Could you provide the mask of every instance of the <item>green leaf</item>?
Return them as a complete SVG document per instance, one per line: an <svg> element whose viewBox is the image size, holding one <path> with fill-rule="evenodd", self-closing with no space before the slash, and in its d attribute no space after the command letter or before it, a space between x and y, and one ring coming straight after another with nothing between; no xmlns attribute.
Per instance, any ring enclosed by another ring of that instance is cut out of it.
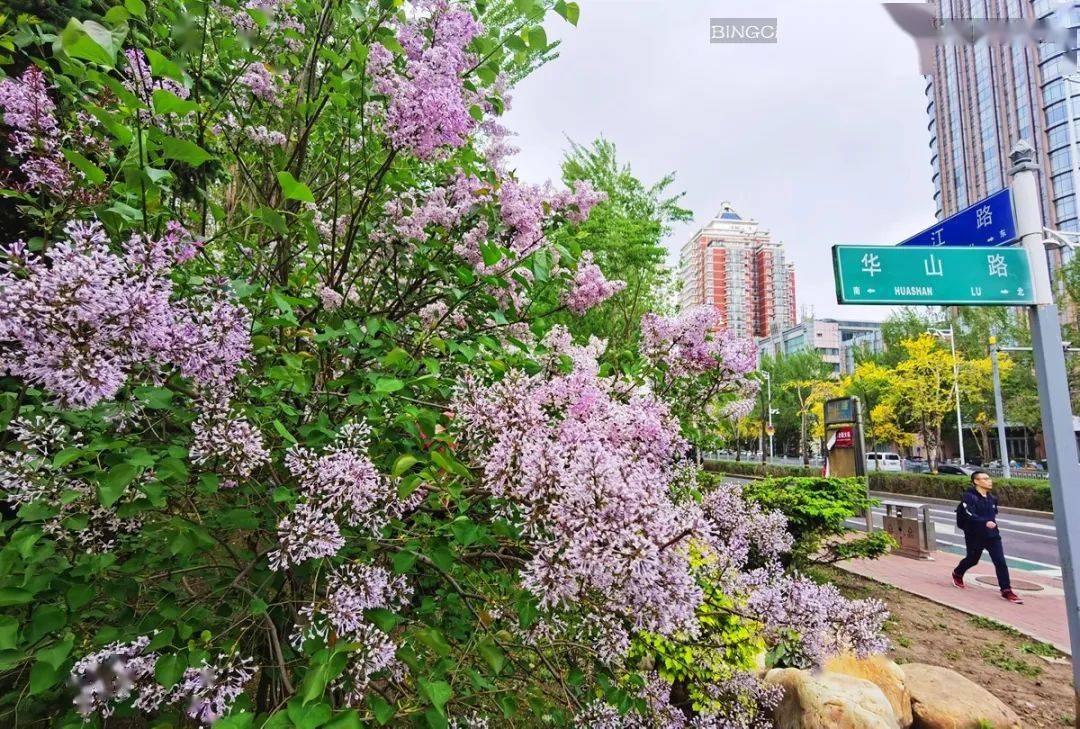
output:
<svg viewBox="0 0 1080 729"><path fill-rule="evenodd" d="M184 115L194 111L198 109L198 104L193 101L182 99L172 92L164 89L154 89L152 96L154 111L158 114L167 114L172 113Z"/></svg>
<svg viewBox="0 0 1080 729"><path fill-rule="evenodd" d="M419 641L441 657L445 657L452 652L452 648L446 641L441 632L435 628L420 629L415 631L415 636Z"/></svg>
<svg viewBox="0 0 1080 729"><path fill-rule="evenodd" d="M397 458L391 470L391 474L394 476L400 476L409 470L414 465L418 462L418 459L414 456L410 454L403 454Z"/></svg>
<svg viewBox="0 0 1080 729"><path fill-rule="evenodd" d="M157 682L166 688L170 688L175 685L179 681L187 667L186 662L177 654L167 654L160 657L155 665L154 675Z"/></svg>
<svg viewBox="0 0 1080 729"><path fill-rule="evenodd" d="M66 639L49 647L37 651L36 655L39 660L47 663L55 668L59 667L69 655L74 644L74 639L68 636Z"/></svg>
<svg viewBox="0 0 1080 729"><path fill-rule="evenodd" d="M156 387L141 386L135 388L134 393L136 397L146 405L149 409L165 409L170 407L173 395L172 391L164 388Z"/></svg>
<svg viewBox="0 0 1080 729"><path fill-rule="evenodd" d="M554 11L570 23L576 26L578 22L580 14L580 8L576 2L565 2L565 0L558 0L554 6Z"/></svg>
<svg viewBox="0 0 1080 729"><path fill-rule="evenodd" d="M99 500L104 507L111 507L123 493L127 485L134 479L138 472L136 467L128 463L123 463L112 467L102 479L99 484Z"/></svg>
<svg viewBox="0 0 1080 729"><path fill-rule="evenodd" d="M67 624L67 617L66 610L58 604L43 604L35 608L31 620L31 630L29 638L30 642L35 642L48 634L56 632Z"/></svg>
<svg viewBox="0 0 1080 729"><path fill-rule="evenodd" d="M389 610L384 608L372 608L364 612L365 617L372 622L384 632L389 633L402 621L401 617Z"/></svg>
<svg viewBox="0 0 1080 729"><path fill-rule="evenodd" d="M295 699L289 702L287 710L289 718L297 729L315 729L326 723L331 717L333 712L330 706L322 702L312 705L306 705Z"/></svg>
<svg viewBox="0 0 1080 729"><path fill-rule="evenodd" d="M167 159L171 159L186 163L196 167L215 157L198 145L188 140L167 136L162 138L161 145L162 154Z"/></svg>
<svg viewBox="0 0 1080 729"><path fill-rule="evenodd" d="M428 682L423 679L419 679L419 685L422 693L431 703L440 714L444 714L444 706L453 694L451 686L444 681L438 681Z"/></svg>
<svg viewBox="0 0 1080 729"><path fill-rule="evenodd" d="M273 422L273 426L276 432L289 442L296 444L298 441L279 420L275 419Z"/></svg>
<svg viewBox="0 0 1080 729"><path fill-rule="evenodd" d="M72 17L58 39L60 46L69 57L87 60L110 67L114 67L115 57L127 32L116 34L104 26L91 20L81 21Z"/></svg>
<svg viewBox="0 0 1080 729"><path fill-rule="evenodd" d="M34 695L42 693L57 683L61 676L61 672L55 667L46 662L39 660L35 664L31 670L29 680L29 691L30 695Z"/></svg>
<svg viewBox="0 0 1080 729"><path fill-rule="evenodd" d="M105 181L106 176L105 172L88 159L81 154L73 150L63 149L62 153L66 159L80 171L91 184L99 184Z"/></svg>
<svg viewBox="0 0 1080 729"><path fill-rule="evenodd" d="M466 517L460 517L451 523L450 527L456 541L464 546L468 546L477 540L479 531L477 525Z"/></svg>
<svg viewBox="0 0 1080 729"><path fill-rule="evenodd" d="M332 719L325 725L325 729L362 729L362 724L358 714L355 709L350 709L340 713Z"/></svg>
<svg viewBox="0 0 1080 729"><path fill-rule="evenodd" d="M145 19L146 7L142 0L124 0L124 7L134 16Z"/></svg>
<svg viewBox="0 0 1080 729"><path fill-rule="evenodd" d="M34 597L34 593L22 588L8 587L6 588L0 588L0 607L4 607L27 604L32 601Z"/></svg>
<svg viewBox="0 0 1080 729"><path fill-rule="evenodd" d="M500 672L505 662L505 657L503 651L489 638L485 638L478 643L477 647L481 655L496 674Z"/></svg>
<svg viewBox="0 0 1080 729"><path fill-rule="evenodd" d="M289 172L282 171L277 173L277 178L286 199L291 199L303 202L314 203L315 201L313 194L306 184L296 180Z"/></svg>
<svg viewBox="0 0 1080 729"><path fill-rule="evenodd" d="M0 650L5 650L15 648L18 642L18 635L20 623L15 618L7 616L0 616Z"/></svg>
<svg viewBox="0 0 1080 729"><path fill-rule="evenodd" d="M56 453L52 462L53 467L58 468L68 464L77 459L85 452L81 449L77 448L66 448Z"/></svg>
<svg viewBox="0 0 1080 729"><path fill-rule="evenodd" d="M398 391L404 388L404 384L402 381L395 378L383 378L381 377L376 379L375 386L375 391L379 393L386 394Z"/></svg>
<svg viewBox="0 0 1080 729"><path fill-rule="evenodd" d="M374 692L368 694L368 703L376 720L380 726L386 725L393 718L396 713L395 707L390 704L381 696Z"/></svg>
<svg viewBox="0 0 1080 729"><path fill-rule="evenodd" d="M547 40L546 33L542 26L537 26L530 29L528 33L529 43L530 47L534 50L541 50L547 48Z"/></svg>
<svg viewBox="0 0 1080 729"><path fill-rule="evenodd" d="M398 551L392 558L393 571L397 574L404 574L410 571L413 565L416 561L417 557L414 553L407 551Z"/></svg>

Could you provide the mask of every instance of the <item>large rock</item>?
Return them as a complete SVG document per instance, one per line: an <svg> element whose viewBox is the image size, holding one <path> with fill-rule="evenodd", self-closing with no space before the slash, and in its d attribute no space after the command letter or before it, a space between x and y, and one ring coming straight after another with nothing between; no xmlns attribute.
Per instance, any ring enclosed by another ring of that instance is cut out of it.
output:
<svg viewBox="0 0 1080 729"><path fill-rule="evenodd" d="M981 729L988 726L998 729L1021 729L1020 719L1013 710L985 689L953 670L927 664L913 663L902 666L907 688L910 693L916 729Z"/></svg>
<svg viewBox="0 0 1080 729"><path fill-rule="evenodd" d="M782 686L785 691L784 697L774 713L774 722L777 729L898 729L899 723L886 697L880 688L868 680L840 673L812 672L789 668L771 670L766 674L765 683Z"/></svg>
<svg viewBox="0 0 1080 729"><path fill-rule="evenodd" d="M875 655L865 659L859 659L853 655L847 654L833 657L825 663L824 668L827 672L845 674L870 681L880 688L889 702L902 728L906 729L912 726L913 716L911 698L906 685L903 671L897 664L881 655Z"/></svg>

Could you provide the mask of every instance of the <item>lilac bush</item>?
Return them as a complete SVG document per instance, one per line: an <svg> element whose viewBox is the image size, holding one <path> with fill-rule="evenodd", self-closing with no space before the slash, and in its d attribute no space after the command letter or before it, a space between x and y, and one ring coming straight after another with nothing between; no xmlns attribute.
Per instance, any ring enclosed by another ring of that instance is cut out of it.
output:
<svg viewBox="0 0 1080 729"><path fill-rule="evenodd" d="M518 177L502 115L514 83L552 55L542 21L550 11L576 24L579 7L563 0L493 3L428 0L339 5L292 0L226 0L200 5L133 2L33 34L0 22L7 55L0 84L0 136L6 236L0 256L0 646L0 721L102 726L103 720L181 726L282 726L314 720L339 726L760 726L777 698L753 673L759 656L771 650L812 666L837 650L878 651L883 608L873 601L851 602L781 566L792 539L782 516L748 503L736 487L709 487L685 455L708 434L700 415L755 396L753 345L724 331L713 310L641 315L582 231L608 195L582 178L564 188ZM602 327L583 336L577 325L590 310Z"/></svg>

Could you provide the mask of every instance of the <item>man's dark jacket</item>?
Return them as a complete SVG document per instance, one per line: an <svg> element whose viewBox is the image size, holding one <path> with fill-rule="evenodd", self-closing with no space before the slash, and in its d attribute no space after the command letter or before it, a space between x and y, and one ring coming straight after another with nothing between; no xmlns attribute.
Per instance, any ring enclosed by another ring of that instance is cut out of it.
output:
<svg viewBox="0 0 1080 729"><path fill-rule="evenodd" d="M962 497L962 506L964 510L965 517L963 529L968 540L1001 539L1000 534L996 525L998 510L998 499L992 492L984 496L974 487L970 487ZM989 530L986 525L990 521L995 521L995 527Z"/></svg>

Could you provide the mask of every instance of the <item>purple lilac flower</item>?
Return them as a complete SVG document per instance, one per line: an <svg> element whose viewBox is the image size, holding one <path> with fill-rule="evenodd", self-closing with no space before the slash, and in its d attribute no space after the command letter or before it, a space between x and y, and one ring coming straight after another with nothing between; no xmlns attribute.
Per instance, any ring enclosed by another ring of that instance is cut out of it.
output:
<svg viewBox="0 0 1080 729"><path fill-rule="evenodd" d="M419 158L431 158L444 147L456 148L464 144L477 122L469 113L470 106L481 102L481 95L465 88L462 77L471 67L476 59L464 49L482 30L468 11L459 6L452 7L447 0L434 0L416 4L429 11L402 26L397 37L405 51L404 68L398 68L392 53L380 44L372 44L367 67L372 75L377 92L387 97L384 127L394 146L406 148Z"/></svg>
<svg viewBox="0 0 1080 729"><path fill-rule="evenodd" d="M664 367L669 379L716 370L735 378L753 371L756 365L756 350L751 340L737 337L721 327L720 312L711 306L690 308L675 317L663 317L650 313L642 318L641 354L655 365Z"/></svg>
<svg viewBox="0 0 1080 729"><path fill-rule="evenodd" d="M577 270L572 280L570 288L565 294L564 302L570 310L579 315L583 315L589 309L601 303L620 291L626 289L626 282L606 279L601 269L595 263L591 251L585 251L580 257Z"/></svg>
<svg viewBox="0 0 1080 729"><path fill-rule="evenodd" d="M113 397L137 367L155 373L170 364L208 390L226 391L250 349L248 313L221 292L173 304L170 271L168 246L183 240L173 229L161 241L135 236L126 244L124 257L112 253L100 223L72 221L65 229L68 238L51 246L48 259L27 253L21 241L8 248L9 263L0 275L0 337L4 371L52 392L64 407L88 407Z"/></svg>
<svg viewBox="0 0 1080 729"><path fill-rule="evenodd" d="M8 127L7 140L9 154L21 160L19 168L25 181L5 180L7 174L0 178L0 182L22 191L64 194L72 187L73 173L60 151L62 135L55 114L55 105L48 93L49 87L43 73L37 67L30 65L19 78L10 77L0 80L0 109L4 125Z"/></svg>
<svg viewBox="0 0 1080 729"><path fill-rule="evenodd" d="M274 106L281 107L282 103L279 81L264 63L255 62L249 65L243 74L239 77L238 82L249 89L253 96ZM280 80L288 82L283 76Z"/></svg>
<svg viewBox="0 0 1080 729"><path fill-rule="evenodd" d="M215 461L226 475L239 479L246 479L257 468L269 462L270 455L259 432L246 418L233 412L228 402L212 399L201 403L198 416L192 427L194 438L188 452L192 463L199 465Z"/></svg>

